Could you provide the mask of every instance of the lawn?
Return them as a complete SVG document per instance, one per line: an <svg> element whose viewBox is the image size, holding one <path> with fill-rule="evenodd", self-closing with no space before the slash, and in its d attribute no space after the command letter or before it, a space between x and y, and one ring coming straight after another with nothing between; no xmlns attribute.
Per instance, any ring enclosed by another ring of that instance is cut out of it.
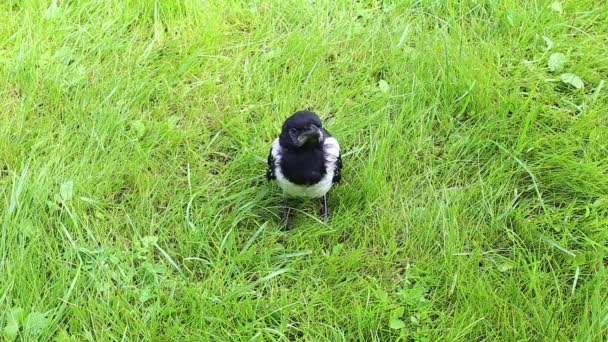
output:
<svg viewBox="0 0 608 342"><path fill-rule="evenodd" d="M330 1L75 0L3 0L0 9L0 340L104 341L125 340L192 341L342 341L512 341L605 341L608 337L608 3L603 0ZM265 180L266 156L285 118L299 109L315 110L343 146L343 182L329 193L330 219L324 223L316 218L317 202L301 202L293 231L278 230L282 195L277 186Z"/></svg>

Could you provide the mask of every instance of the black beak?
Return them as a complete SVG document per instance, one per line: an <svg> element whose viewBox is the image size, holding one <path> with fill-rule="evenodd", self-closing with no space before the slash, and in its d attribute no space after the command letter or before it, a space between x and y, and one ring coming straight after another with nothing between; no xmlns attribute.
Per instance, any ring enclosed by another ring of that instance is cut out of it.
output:
<svg viewBox="0 0 608 342"><path fill-rule="evenodd" d="M300 134L297 139L298 143L298 146L302 146L309 143L319 143L322 139L322 134L323 136L321 129L313 125L310 129L305 131L301 133Z"/></svg>

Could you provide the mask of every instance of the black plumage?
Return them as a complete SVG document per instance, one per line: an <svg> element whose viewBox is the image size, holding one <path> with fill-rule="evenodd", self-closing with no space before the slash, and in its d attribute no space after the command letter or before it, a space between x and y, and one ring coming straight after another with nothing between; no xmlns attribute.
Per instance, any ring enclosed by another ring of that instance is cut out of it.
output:
<svg viewBox="0 0 608 342"><path fill-rule="evenodd" d="M269 182L274 179L288 197L297 197L321 198L322 206L321 214L323 218L327 217L326 195L333 185L341 181L342 162L339 143L322 125L321 121L315 113L307 111L299 111L290 116L284 123L280 135L273 143L268 156L268 167L266 175ZM283 215L284 228L288 228L290 223L288 206Z"/></svg>

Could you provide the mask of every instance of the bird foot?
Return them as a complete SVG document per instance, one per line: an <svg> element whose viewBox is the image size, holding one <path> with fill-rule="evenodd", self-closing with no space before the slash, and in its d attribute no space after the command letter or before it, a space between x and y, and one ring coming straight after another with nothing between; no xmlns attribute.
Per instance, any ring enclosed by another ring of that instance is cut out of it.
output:
<svg viewBox="0 0 608 342"><path fill-rule="evenodd" d="M293 218L291 214L292 208L290 207L288 202L283 203L283 209L282 211L280 228L278 228L282 231L287 231L292 229L293 224Z"/></svg>
<svg viewBox="0 0 608 342"><path fill-rule="evenodd" d="M327 221L329 214L327 206L327 197L325 194L321 199L321 206L319 214L320 218L324 221Z"/></svg>

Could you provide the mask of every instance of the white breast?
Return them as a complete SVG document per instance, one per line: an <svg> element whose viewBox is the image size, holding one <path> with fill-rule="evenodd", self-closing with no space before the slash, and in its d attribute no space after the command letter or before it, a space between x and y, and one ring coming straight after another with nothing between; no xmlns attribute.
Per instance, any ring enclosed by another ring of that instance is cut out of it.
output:
<svg viewBox="0 0 608 342"><path fill-rule="evenodd" d="M325 155L325 163L326 173L320 181L314 185L306 186L295 184L286 179L282 172L280 167L281 151L281 147L279 143L279 138L275 139L272 145L272 153L275 165L275 173L277 184L281 187L285 194L296 197L318 198L324 196L331 188L333 184L332 180L333 180L337 160L340 154L340 148L339 144L335 138L329 137L324 140L323 150Z"/></svg>

